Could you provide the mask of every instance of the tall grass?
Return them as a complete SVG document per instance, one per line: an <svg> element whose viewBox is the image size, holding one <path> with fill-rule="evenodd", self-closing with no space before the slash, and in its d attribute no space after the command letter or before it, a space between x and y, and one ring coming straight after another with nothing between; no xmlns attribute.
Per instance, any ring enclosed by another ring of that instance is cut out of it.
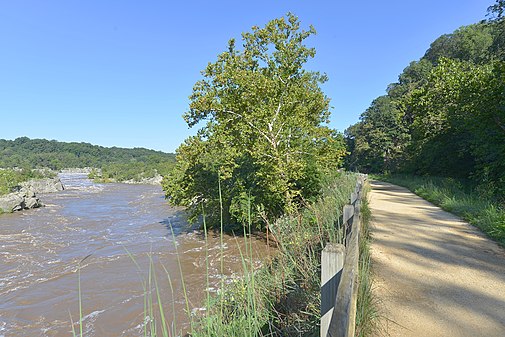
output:
<svg viewBox="0 0 505 337"><path fill-rule="evenodd" d="M349 202L349 196L354 190L357 176L350 174L341 174L326 181L319 199L312 203L307 203L304 208L292 214L285 215L270 225L271 234L275 247L273 255L259 268L255 268L252 244L250 233L252 225L250 202L248 220L241 237L235 239L238 248L243 276L225 284L223 275L220 289L216 295L210 295L208 240L204 209L202 209L206 252L206 310L196 318L191 316L188 296L185 288L180 259L178 260L187 312L190 323L188 334L195 337L252 336L318 336L320 317L320 264L322 248L329 242L341 243L343 238L341 219L343 206ZM360 243L361 252L358 297L357 328L357 336L372 336L377 314L371 292L370 259L368 246L369 238L368 223L370 216L365 200L362 207L364 222ZM142 277L142 284L144 292L144 336L180 336L187 331L178 330L175 322L175 307L172 307L174 318L171 324L167 321L160 293L160 285L154 267L153 260L150 256L147 281ZM223 274L223 232L221 229L220 244L221 274ZM164 268L173 296L174 292L169 272ZM132 255L127 251L140 273L141 267ZM79 287L79 304L81 308L80 291ZM82 310L80 323L82 328ZM172 230L172 238L176 239ZM243 245L238 241L243 239Z"/></svg>
<svg viewBox="0 0 505 337"><path fill-rule="evenodd" d="M174 294L175 294L171 276L169 271L162 264L162 267L166 275L172 298L172 305L171 309L172 313L172 320L170 323L166 318L167 316L160 290L161 286L158 281L158 277L155 268L151 252L149 255L149 264L147 277L147 281L141 276L141 280L144 297L144 321L143 332L144 336L157 337L155 336L169 337L182 335L182 330L178 330L177 325L175 302ZM182 288L189 325L189 330L192 331L193 323L190 308L190 303L188 294L184 280L184 276L182 270L182 266L174 232L172 226L170 225L171 234L175 248ZM142 268L133 255L125 248L126 252L130 257L137 268L140 276L142 274ZM161 331L158 333L158 327L161 327ZM155 307L159 311L155 313Z"/></svg>
<svg viewBox="0 0 505 337"><path fill-rule="evenodd" d="M449 212L453 213L461 217L473 225L479 228L490 237L505 247L505 205L499 203L499 202L468 183L450 178L429 177L425 177L402 175L389 175L387 176L379 176L378 179L390 182L407 188L416 194Z"/></svg>
<svg viewBox="0 0 505 337"><path fill-rule="evenodd" d="M320 308L320 260L321 252L327 242L341 242L343 235L341 220L343 206L349 202L349 197L356 184L356 175L342 174L329 180L324 185L321 197L314 203L307 203L302 210L282 217L269 226L277 248L275 255L258 270L254 270L253 265L246 262L252 257L249 244L245 243L246 251L240 251L244 276L225 286L212 300L205 316L200 319L199 326L192 332L193 336L319 336ZM360 243L366 248L366 253L360 260L361 273L360 278L361 284L358 297L364 309L359 309L358 320L360 336L370 336L374 319L376 315L371 294L370 261L368 251L368 233ZM244 240L248 240L244 234Z"/></svg>
<svg viewBox="0 0 505 337"><path fill-rule="evenodd" d="M192 328L191 336L258 336L258 331L261 331L261 327L266 316L264 311L258 310L257 303L257 296L261 292L256 288L258 276L254 267L254 259L251 238L249 238L244 226L243 238L244 242L244 251L235 236L235 239L239 253L243 273L241 278L235 280L229 284L225 284L224 279L223 239L224 231L222 215L222 203L221 205L220 256L220 271L221 275L220 290L216 296L211 297L209 291L208 251L207 232L204 209L202 210L206 244L207 249L206 256L207 280L207 295L206 312ZM248 228L251 229L252 223L250 209L251 205L249 204ZM219 194L221 198L221 186L219 182Z"/></svg>
<svg viewBox="0 0 505 337"><path fill-rule="evenodd" d="M77 335L76 331L75 331L73 319L70 313L69 312L70 316L72 329L73 336L76 337L78 336L83 337L83 321L82 306L82 302L81 281L81 266L84 261L89 258L92 254L90 254L86 256L78 263L77 271L78 275L78 298L79 316L79 320L78 324L79 330L79 335Z"/></svg>
<svg viewBox="0 0 505 337"><path fill-rule="evenodd" d="M378 310L378 299L372 294L373 278L370 250L371 237L370 226L371 213L366 196L370 187L367 185L364 190L363 198L361 202L361 229L359 239L359 250L360 254L359 261L359 279L357 305L356 320L356 336L363 337L376 335L380 330L380 314Z"/></svg>

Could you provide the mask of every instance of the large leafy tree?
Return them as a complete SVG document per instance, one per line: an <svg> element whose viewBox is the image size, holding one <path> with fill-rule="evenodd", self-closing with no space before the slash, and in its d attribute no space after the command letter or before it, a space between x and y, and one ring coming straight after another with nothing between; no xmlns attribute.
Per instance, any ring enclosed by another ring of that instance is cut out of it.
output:
<svg viewBox="0 0 505 337"><path fill-rule="evenodd" d="M498 195L505 193L505 99L504 91L505 85L505 62L497 61L483 65L477 65L467 62L442 58L430 74L428 82L411 97L413 108L416 112L413 127L413 152L417 153L417 164L425 172L449 175L473 176L481 183L487 185L488 190Z"/></svg>
<svg viewBox="0 0 505 337"><path fill-rule="evenodd" d="M222 212L225 223L239 223L244 220L248 213L246 205L254 203L257 214L266 218L276 216L297 206L299 199L316 196L319 190L318 180L322 172L339 166L345 153L342 136L337 134L326 126L329 116L329 100L322 91L319 85L327 80L325 74L304 70L305 63L315 55L315 49L305 46L305 40L316 32L312 26L307 30L301 29L299 20L291 13L285 18L273 19L262 28L253 27L251 32L242 34L242 48L238 48L234 39L228 42L228 50L219 55L215 63L210 63L202 73L204 78L195 84L190 100L189 110L183 116L190 127L203 125L196 136L188 139L177 151L178 163L173 173L164 182L165 191L172 204L187 206L194 216L201 212L201 204L205 203L209 218L216 219ZM221 185L221 199L217 196Z"/></svg>

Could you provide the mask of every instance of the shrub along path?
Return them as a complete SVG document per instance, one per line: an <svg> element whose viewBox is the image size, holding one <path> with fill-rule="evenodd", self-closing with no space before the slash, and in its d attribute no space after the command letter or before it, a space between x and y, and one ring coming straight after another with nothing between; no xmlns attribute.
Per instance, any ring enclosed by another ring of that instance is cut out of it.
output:
<svg viewBox="0 0 505 337"><path fill-rule="evenodd" d="M415 195L406 189L388 183L373 181L370 197L370 207L372 214L372 260L375 276L375 295L380 303L379 307L384 318L383 322L385 335L396 336L505 336L505 250L472 226Z"/></svg>

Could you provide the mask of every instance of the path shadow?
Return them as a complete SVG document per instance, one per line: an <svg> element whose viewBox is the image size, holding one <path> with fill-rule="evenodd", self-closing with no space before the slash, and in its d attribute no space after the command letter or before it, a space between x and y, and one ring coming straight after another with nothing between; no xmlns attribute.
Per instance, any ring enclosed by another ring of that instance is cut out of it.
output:
<svg viewBox="0 0 505 337"><path fill-rule="evenodd" d="M486 237L482 232L453 215L414 195L405 188L382 182L372 181L373 192L371 204L374 242L371 249L376 251L374 259L374 269L390 292L384 300L387 307L406 320L397 324L408 327L419 323L414 320L426 322L426 335L437 335L437 329L445 329L452 332L454 336L505 336L505 250ZM404 334L411 336L407 329L403 329ZM429 328L430 324L434 330L430 332Z"/></svg>

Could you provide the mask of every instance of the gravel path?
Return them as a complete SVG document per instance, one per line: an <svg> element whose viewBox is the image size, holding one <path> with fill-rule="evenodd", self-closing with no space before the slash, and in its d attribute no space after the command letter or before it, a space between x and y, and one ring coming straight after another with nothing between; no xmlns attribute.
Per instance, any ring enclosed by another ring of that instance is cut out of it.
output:
<svg viewBox="0 0 505 337"><path fill-rule="evenodd" d="M505 336L505 250L474 228L455 216L442 210L401 187L381 182L373 181L370 199L373 227L372 259L375 276L375 294L380 302L379 306L383 317L383 326L386 336L443 336L448 337Z"/></svg>

